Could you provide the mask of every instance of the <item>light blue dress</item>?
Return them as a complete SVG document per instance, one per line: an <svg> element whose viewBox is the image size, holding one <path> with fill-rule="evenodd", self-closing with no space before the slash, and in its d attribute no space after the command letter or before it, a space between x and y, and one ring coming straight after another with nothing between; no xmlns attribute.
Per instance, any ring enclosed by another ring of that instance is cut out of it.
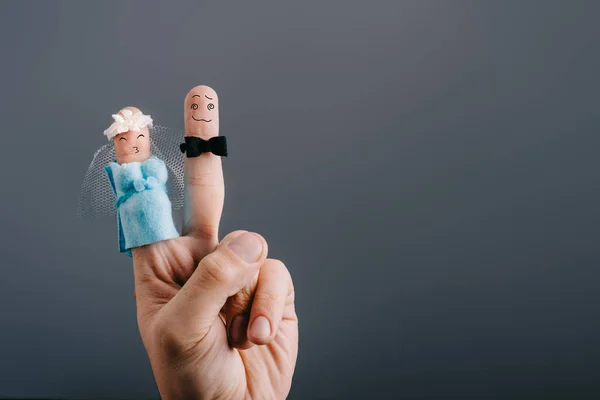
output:
<svg viewBox="0 0 600 400"><path fill-rule="evenodd" d="M142 162L134 162L120 165L114 161L104 167L116 198L119 252L126 252L131 256L130 249L161 241L179 237L179 233L175 227L172 218L171 203L167 195L166 184L168 177L167 169L163 161L153 156Z"/></svg>

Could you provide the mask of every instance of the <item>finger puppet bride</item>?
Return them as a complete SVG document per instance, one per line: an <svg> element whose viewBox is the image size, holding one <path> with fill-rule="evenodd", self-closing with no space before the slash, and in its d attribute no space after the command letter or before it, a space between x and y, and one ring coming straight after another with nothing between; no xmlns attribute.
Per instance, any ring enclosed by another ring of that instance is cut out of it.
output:
<svg viewBox="0 0 600 400"><path fill-rule="evenodd" d="M183 189L183 157L178 151L176 138L181 137L162 127L153 127L152 118L134 107L127 107L112 116L115 121L103 132L110 143L97 151L85 177L81 193L79 211L80 216L95 216L105 214L117 214L117 219L119 251L131 255L131 249L161 241L176 238L179 234L173 222L172 208L178 208L182 205ZM169 174L173 182L168 190ZM170 200L168 193L172 195Z"/></svg>

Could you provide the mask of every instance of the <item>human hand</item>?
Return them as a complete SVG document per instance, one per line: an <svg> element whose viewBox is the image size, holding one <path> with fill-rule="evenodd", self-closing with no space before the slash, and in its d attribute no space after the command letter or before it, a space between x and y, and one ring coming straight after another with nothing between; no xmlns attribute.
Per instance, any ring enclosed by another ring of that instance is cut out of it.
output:
<svg viewBox="0 0 600 400"><path fill-rule="evenodd" d="M297 356L298 342L298 321L294 307L294 290L291 276L282 262L267 258L267 243L261 235L244 231L234 231L218 243L218 228L224 202L224 186L221 159L209 152L194 158L185 158L186 212L183 236L132 249L134 269L138 326L162 397L166 399L192 398L213 399L283 399L289 392ZM206 139L218 135L218 98L211 88L199 86L191 90L185 100L185 134Z"/></svg>

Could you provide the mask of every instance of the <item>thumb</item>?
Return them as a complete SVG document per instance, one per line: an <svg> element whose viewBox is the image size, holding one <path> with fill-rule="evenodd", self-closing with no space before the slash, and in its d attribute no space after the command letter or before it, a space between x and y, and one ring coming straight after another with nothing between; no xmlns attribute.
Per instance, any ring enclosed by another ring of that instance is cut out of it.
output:
<svg viewBox="0 0 600 400"><path fill-rule="evenodd" d="M180 340L198 342L205 336L216 319L228 298L241 290L256 274L267 257L267 244L264 238L256 233L246 232L234 232L224 238L215 251L202 259L194 273L177 294L162 310L170 325L171 334L178 336Z"/></svg>

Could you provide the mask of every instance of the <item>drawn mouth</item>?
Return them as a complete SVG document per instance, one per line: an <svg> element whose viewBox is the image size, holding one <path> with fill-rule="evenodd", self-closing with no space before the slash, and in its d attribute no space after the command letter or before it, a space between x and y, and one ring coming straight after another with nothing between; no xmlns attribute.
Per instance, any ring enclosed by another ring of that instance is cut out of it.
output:
<svg viewBox="0 0 600 400"><path fill-rule="evenodd" d="M139 151L138 147L132 147L136 150L135 151L136 154L140 152Z"/></svg>
<svg viewBox="0 0 600 400"><path fill-rule="evenodd" d="M193 114L192 117L195 121L199 121L210 122L212 121L212 119L208 120L204 119L198 119L194 118Z"/></svg>

